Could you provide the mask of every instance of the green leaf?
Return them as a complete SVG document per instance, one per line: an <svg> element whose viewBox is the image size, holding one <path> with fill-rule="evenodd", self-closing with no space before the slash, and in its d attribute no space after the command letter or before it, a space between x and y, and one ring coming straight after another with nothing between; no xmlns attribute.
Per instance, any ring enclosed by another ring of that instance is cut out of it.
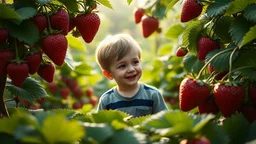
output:
<svg viewBox="0 0 256 144"><path fill-rule="evenodd" d="M247 141L249 141L256 140L256 134L255 136L256 130L256 121L254 121L254 122L250 124L250 126L248 134Z"/></svg>
<svg viewBox="0 0 256 144"><path fill-rule="evenodd" d="M64 4L70 12L75 12L79 11L78 4L76 1L77 0L57 0L60 2Z"/></svg>
<svg viewBox="0 0 256 144"><path fill-rule="evenodd" d="M181 24L176 24L172 25L172 26L168 28L167 32L165 33L165 37L170 38L177 39L180 35L181 34L182 34L185 29L184 28Z"/></svg>
<svg viewBox="0 0 256 144"><path fill-rule="evenodd" d="M57 142L64 143L69 143L74 142L82 138L85 134L84 128L83 127L78 121L74 121L68 120L62 115L58 114L60 115L56 115L48 116L43 122L42 129L42 133L47 141L50 143L59 143Z"/></svg>
<svg viewBox="0 0 256 144"><path fill-rule="evenodd" d="M127 0L128 5L130 5L133 0Z"/></svg>
<svg viewBox="0 0 256 144"><path fill-rule="evenodd" d="M152 11L152 16L153 16L159 19L163 19L166 15L165 10L166 12L166 7L163 5L157 4L156 6Z"/></svg>
<svg viewBox="0 0 256 144"><path fill-rule="evenodd" d="M168 44L165 44L161 45L161 46L158 50L157 55L159 56L163 56L170 55L170 53L172 50L172 45Z"/></svg>
<svg viewBox="0 0 256 144"><path fill-rule="evenodd" d="M92 139L98 142L99 143L103 143L114 134L114 131L110 125L106 123L102 123L98 124L94 123L84 123L82 124L86 132L86 134L83 138L84 141L90 141L90 139Z"/></svg>
<svg viewBox="0 0 256 144"><path fill-rule="evenodd" d="M118 131L105 142L105 144L121 144L119 143L126 144L137 144L148 143L148 140L146 135L142 133L137 132L131 129L125 129Z"/></svg>
<svg viewBox="0 0 256 144"><path fill-rule="evenodd" d="M207 54L206 59L207 63L214 55L216 57L210 62L211 66L213 66L215 71L218 72L222 72L226 70L228 70L229 66L229 62L230 56L234 47L229 47L231 48L223 48L211 51L211 52ZM239 53L240 52L236 51L233 56L232 61L234 61L235 60Z"/></svg>
<svg viewBox="0 0 256 144"><path fill-rule="evenodd" d="M24 99L31 101L33 101L37 99L39 99L43 97L48 96L45 90L44 89L35 79L29 77L25 79L24 83L21 88L19 87L17 87L11 84L11 83L8 79L6 86L7 90L11 92L11 94L15 96L19 96Z"/></svg>
<svg viewBox="0 0 256 144"><path fill-rule="evenodd" d="M199 73L199 72L203 66L204 64L204 62L203 61L199 61L197 57L197 56L189 54L188 54L184 57L183 61L184 67L187 72L190 73L196 74Z"/></svg>
<svg viewBox="0 0 256 144"><path fill-rule="evenodd" d="M107 7L111 9L113 9L113 8L109 0L98 0L96 1Z"/></svg>
<svg viewBox="0 0 256 144"><path fill-rule="evenodd" d="M229 33L229 31L231 24L234 19L232 17L228 16L224 16L222 17L221 17L217 20L219 21L216 21L215 25L215 29L214 33L220 38L223 43L230 43L231 39L231 37Z"/></svg>
<svg viewBox="0 0 256 144"><path fill-rule="evenodd" d="M256 4L251 4L253 5L250 5L245 9L243 14L246 19L255 23L256 23Z"/></svg>
<svg viewBox="0 0 256 144"><path fill-rule="evenodd" d="M53 112L57 114L61 114L70 119L74 118L76 116L77 112L71 109L52 109L51 112Z"/></svg>
<svg viewBox="0 0 256 144"><path fill-rule="evenodd" d="M0 4L0 19L19 19L20 18L19 14L15 11L16 10L10 7L5 4Z"/></svg>
<svg viewBox="0 0 256 144"><path fill-rule="evenodd" d="M225 132L224 128L221 126L217 125L214 123L209 123L204 127L202 128L201 133L205 135L211 142L211 144L229 144L229 140L230 141L228 136Z"/></svg>
<svg viewBox="0 0 256 144"><path fill-rule="evenodd" d="M153 115L143 122L141 126L144 129L153 131L156 133L158 133L163 136L168 136L180 134L180 133L191 132L193 127L193 121L185 112L177 111L163 111Z"/></svg>
<svg viewBox="0 0 256 144"><path fill-rule="evenodd" d="M26 125L30 125L36 127L38 127L39 124L36 118L30 114L22 113L17 113L13 114L10 118L5 117L1 119L0 120L0 125L1 125L0 129L0 133L14 134L15 131L18 126Z"/></svg>
<svg viewBox="0 0 256 144"><path fill-rule="evenodd" d="M20 41L24 41L24 42L32 45L33 44L39 40L39 33L38 29L34 23L29 20L25 20L19 25L17 25L13 23L9 23L7 27L8 30L10 35L13 37L17 38Z"/></svg>
<svg viewBox="0 0 256 144"><path fill-rule="evenodd" d="M92 67L86 63L81 63L80 65L76 66L75 70L74 70L77 74L82 75L91 75Z"/></svg>
<svg viewBox="0 0 256 144"><path fill-rule="evenodd" d="M65 59L64 60L68 67L72 69L73 71L76 67L77 66L81 63L77 62L74 61L70 51L69 52L69 48L68 51L66 53Z"/></svg>
<svg viewBox="0 0 256 144"><path fill-rule="evenodd" d="M256 66L253 68L249 68L240 70L241 74L241 76L242 76L247 79L254 81L256 81L256 74L255 76L256 70Z"/></svg>
<svg viewBox="0 0 256 144"><path fill-rule="evenodd" d="M40 144L44 142L41 139L40 141L41 135L35 128L36 127L34 127L30 125L25 125L23 126L18 126L16 129L14 134L15 138L19 140L20 141L27 143L32 143L36 144L36 143Z"/></svg>
<svg viewBox="0 0 256 144"><path fill-rule="evenodd" d="M224 14L228 15L231 15L236 13L241 12L249 5L252 3L256 2L255 0L237 0L230 2L230 3L227 9L226 8L226 13Z"/></svg>
<svg viewBox="0 0 256 144"><path fill-rule="evenodd" d="M122 121L120 122L124 121L124 118L131 116L121 111L113 110L102 110L97 113L94 113L91 115L93 120L93 122L98 123L110 123L115 120Z"/></svg>
<svg viewBox="0 0 256 144"><path fill-rule="evenodd" d="M191 21L187 24L187 28L184 30L182 38L183 38L182 43L183 46L188 48L190 53L196 55L197 53L197 45L199 37L201 34L201 32L206 21L202 21L204 20L200 21Z"/></svg>
<svg viewBox="0 0 256 144"><path fill-rule="evenodd" d="M256 37L255 32L256 34L256 25L252 27L251 27L249 31L247 32L243 38L241 46L243 46L248 43L255 39Z"/></svg>
<svg viewBox="0 0 256 144"><path fill-rule="evenodd" d="M216 1L208 6L206 12L209 17L213 17L224 14L226 9L228 8L230 2L228 1L230 0L216 0Z"/></svg>
<svg viewBox="0 0 256 144"><path fill-rule="evenodd" d="M234 42L239 46L241 46L243 39L243 38L247 32L248 32L250 27L250 23L244 18L242 17L238 17L238 19L237 17L231 25L230 30L231 37Z"/></svg>
<svg viewBox="0 0 256 144"><path fill-rule="evenodd" d="M195 114L191 115L191 119L192 118L194 119L194 123L193 132L198 132L207 124L216 116L210 114L206 115L202 114L204 115L193 115Z"/></svg>
<svg viewBox="0 0 256 144"><path fill-rule="evenodd" d="M140 125L147 119L151 116L149 115L145 116L132 118L127 121L129 125L133 126Z"/></svg>
<svg viewBox="0 0 256 144"><path fill-rule="evenodd" d="M85 47L83 39L73 37L72 35L67 35L66 38L67 36L68 43L71 49L82 51L85 51L86 49L86 45Z"/></svg>
<svg viewBox="0 0 256 144"><path fill-rule="evenodd" d="M44 4L51 3L51 0L38 0L38 3L43 5Z"/></svg>
<svg viewBox="0 0 256 144"><path fill-rule="evenodd" d="M23 21L23 20L28 19L34 16L37 12L37 10L33 8L29 7L25 7L21 8L15 11L20 15L20 17L17 21L16 19L18 25L19 24Z"/></svg>
<svg viewBox="0 0 256 144"><path fill-rule="evenodd" d="M180 0L171 0L167 6L166 10L166 14L171 8L172 10L173 6Z"/></svg>
<svg viewBox="0 0 256 144"><path fill-rule="evenodd" d="M245 118L240 112L239 114L233 115L229 118L225 119L223 123L223 127L228 135L231 141L230 142L230 143L235 144L241 144L246 142L247 134L248 136L249 125L248 121Z"/></svg>
<svg viewBox="0 0 256 144"><path fill-rule="evenodd" d="M239 55L236 59L235 64L234 62L234 66L240 68L238 67L251 66L256 66L256 59L251 58L254 57L256 54L256 50L252 48L250 49L240 49L239 51Z"/></svg>

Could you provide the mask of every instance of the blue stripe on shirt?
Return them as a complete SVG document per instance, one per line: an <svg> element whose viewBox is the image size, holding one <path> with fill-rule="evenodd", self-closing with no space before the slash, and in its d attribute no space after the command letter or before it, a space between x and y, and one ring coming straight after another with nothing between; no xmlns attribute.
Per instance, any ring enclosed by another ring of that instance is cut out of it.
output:
<svg viewBox="0 0 256 144"><path fill-rule="evenodd" d="M138 106L144 106L153 107L153 102L152 100L138 99L133 99L135 100L127 101L120 101L113 103L111 103L106 106L106 109L112 109L112 110L125 107Z"/></svg>

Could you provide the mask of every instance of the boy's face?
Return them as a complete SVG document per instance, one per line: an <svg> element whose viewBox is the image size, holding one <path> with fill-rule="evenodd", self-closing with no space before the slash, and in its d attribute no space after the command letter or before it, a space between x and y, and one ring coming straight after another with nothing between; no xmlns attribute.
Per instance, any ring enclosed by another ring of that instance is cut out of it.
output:
<svg viewBox="0 0 256 144"><path fill-rule="evenodd" d="M111 64L110 68L110 72L107 72L107 74L103 74L110 79L114 79L117 83L119 87L124 87L137 85L138 82L141 77L142 73L141 62L139 56L139 50L135 48L132 48L132 50L119 60L114 60Z"/></svg>

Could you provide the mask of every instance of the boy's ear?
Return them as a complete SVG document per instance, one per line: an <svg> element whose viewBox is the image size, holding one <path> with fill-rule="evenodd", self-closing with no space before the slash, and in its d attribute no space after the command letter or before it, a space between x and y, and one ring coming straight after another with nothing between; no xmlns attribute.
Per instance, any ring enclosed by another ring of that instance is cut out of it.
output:
<svg viewBox="0 0 256 144"><path fill-rule="evenodd" d="M110 80L114 80L113 79L112 75L108 72L109 71L103 70L103 72L102 72L104 76Z"/></svg>

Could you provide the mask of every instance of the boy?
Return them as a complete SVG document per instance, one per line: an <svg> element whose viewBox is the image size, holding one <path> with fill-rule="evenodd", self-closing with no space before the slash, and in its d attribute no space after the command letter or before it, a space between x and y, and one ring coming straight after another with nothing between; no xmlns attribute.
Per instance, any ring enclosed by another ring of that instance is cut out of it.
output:
<svg viewBox="0 0 256 144"><path fill-rule="evenodd" d="M139 82L142 74L141 59L141 49L137 42L128 34L118 34L107 38L100 43L96 51L96 56L97 62L101 68L104 76L110 80L114 80L118 85L105 92L100 98L99 103L97 111L105 109L119 110L128 113L134 117L143 116L156 113L160 111L168 109L166 105L160 92L155 88L146 84Z"/></svg>

